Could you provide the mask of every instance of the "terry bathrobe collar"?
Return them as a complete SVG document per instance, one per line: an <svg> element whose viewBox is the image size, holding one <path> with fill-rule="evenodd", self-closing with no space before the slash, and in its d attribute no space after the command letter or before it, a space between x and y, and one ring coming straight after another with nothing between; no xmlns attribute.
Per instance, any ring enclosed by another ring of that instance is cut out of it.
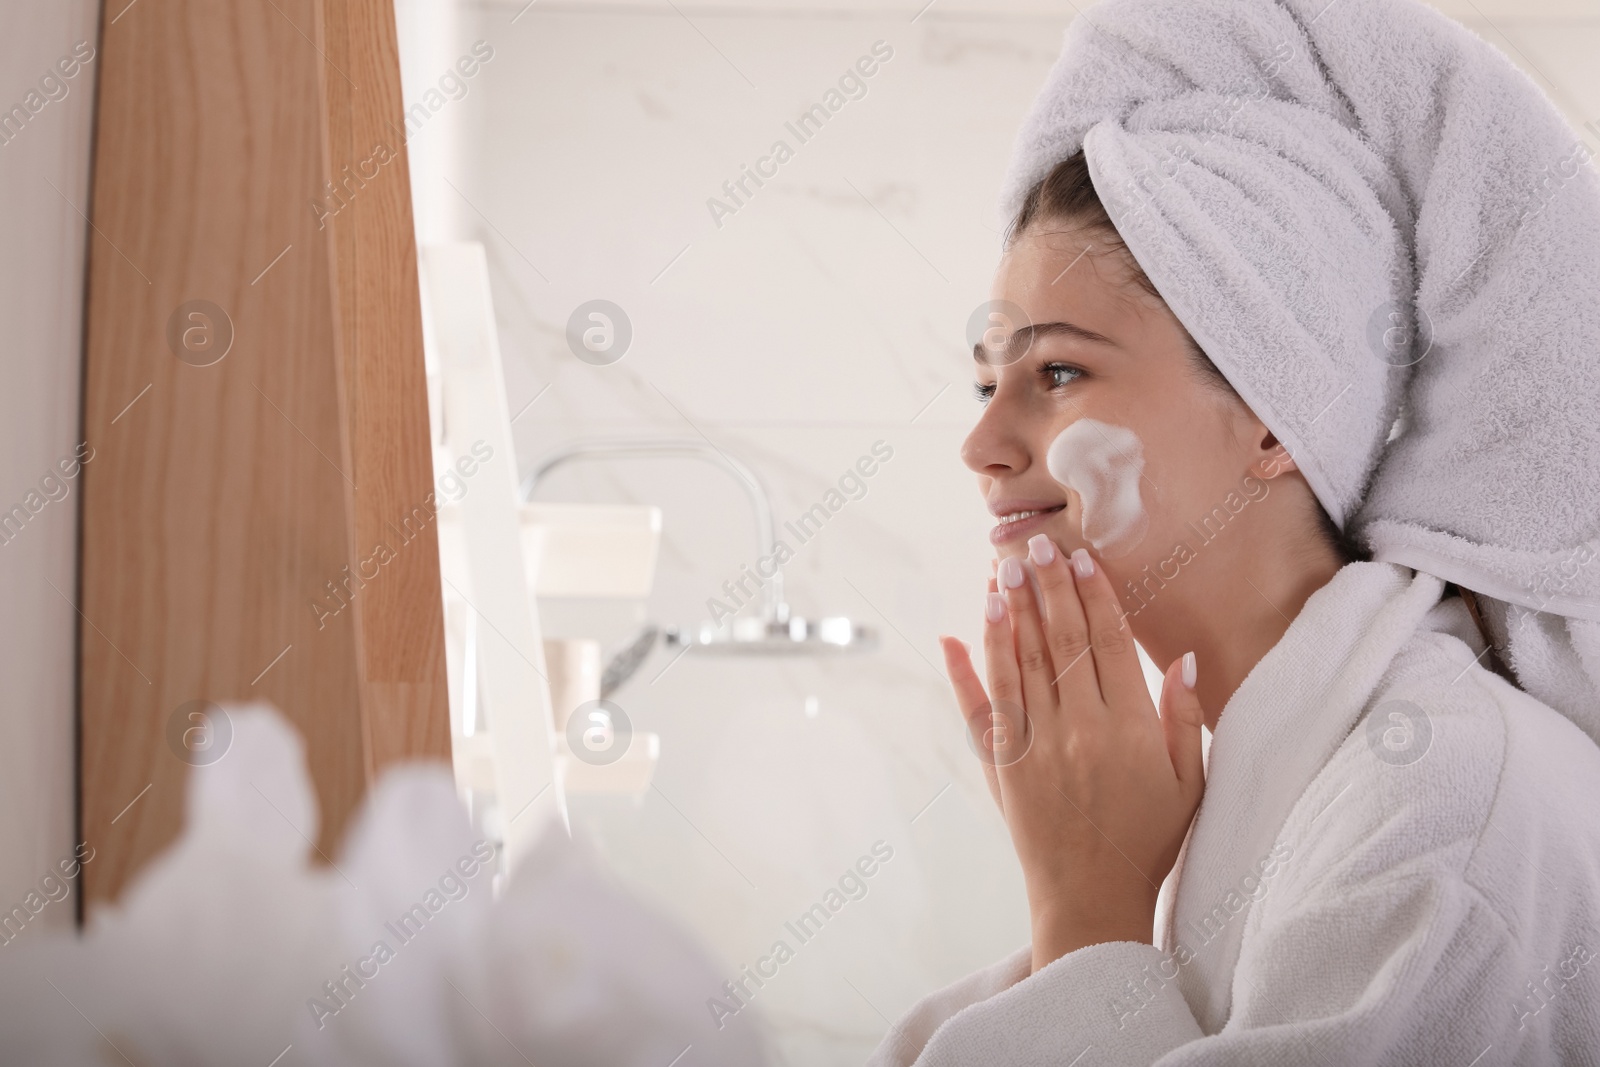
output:
<svg viewBox="0 0 1600 1067"><path fill-rule="evenodd" d="M1174 871L1163 888L1156 942L1169 954L1181 944L1195 955L1180 971L1178 984L1201 1026L1210 1033L1220 1028L1230 1014L1231 975L1238 961L1245 915L1221 924L1206 920L1229 894L1245 895L1240 882L1259 872L1295 804L1361 718L1391 661L1420 626L1459 629L1460 600L1440 601L1444 582L1435 576L1392 563L1349 562L1309 598L1280 640L1259 660L1223 708L1210 748L1205 796Z"/></svg>

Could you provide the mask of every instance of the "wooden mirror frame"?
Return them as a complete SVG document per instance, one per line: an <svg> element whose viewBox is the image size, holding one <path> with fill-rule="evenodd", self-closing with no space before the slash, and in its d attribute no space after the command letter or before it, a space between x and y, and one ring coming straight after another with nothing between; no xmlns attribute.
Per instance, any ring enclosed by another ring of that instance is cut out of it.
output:
<svg viewBox="0 0 1600 1067"><path fill-rule="evenodd" d="M81 900L107 902L180 830L185 776L227 742L209 702L269 700L301 731L322 817L319 828L295 827L329 857L369 784L384 766L403 759L449 759L450 734L427 401L400 74L392 0L143 0L124 9L114 0L102 18L86 314L79 683L79 838L95 849Z"/></svg>

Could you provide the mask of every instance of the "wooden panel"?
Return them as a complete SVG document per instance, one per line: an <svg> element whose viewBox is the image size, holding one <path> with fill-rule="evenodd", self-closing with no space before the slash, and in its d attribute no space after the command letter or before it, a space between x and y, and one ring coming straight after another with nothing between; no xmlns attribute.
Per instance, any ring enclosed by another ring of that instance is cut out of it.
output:
<svg viewBox="0 0 1600 1067"><path fill-rule="evenodd" d="M432 491L414 253L404 148L355 194L330 198L330 182L376 125L397 124L401 113L391 8L381 3L302 0L143 0L105 29L101 46L85 377L85 435L95 454L84 469L81 601L82 824L97 860L85 868L87 898L107 900L178 831L187 763L167 738L172 715L189 700L270 699L302 730L323 816L317 846L330 855L373 773L396 758L447 758L449 743L437 553L433 521L412 520L410 542L391 529ZM208 366L203 319L174 347L167 336L175 310L194 300L219 306L233 335L225 356Z"/></svg>
<svg viewBox="0 0 1600 1067"><path fill-rule="evenodd" d="M416 604L439 602L438 548L431 477L415 474L432 471L415 243L393 0L348 0L328 6L325 37L329 174L344 194L345 206L332 218L344 383L352 426L352 477L358 486L352 523L356 554L365 559L381 544L420 565L383 564L383 577L363 592L361 665L367 688L364 708L370 729L369 754L377 767L422 751L448 757L450 741L441 607L417 612Z"/></svg>

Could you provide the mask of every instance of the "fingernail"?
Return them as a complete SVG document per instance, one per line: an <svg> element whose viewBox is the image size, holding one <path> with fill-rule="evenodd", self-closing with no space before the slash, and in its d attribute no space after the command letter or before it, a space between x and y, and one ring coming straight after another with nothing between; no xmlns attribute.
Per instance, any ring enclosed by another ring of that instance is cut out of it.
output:
<svg viewBox="0 0 1600 1067"><path fill-rule="evenodd" d="M1181 670L1181 680L1185 687L1191 690L1195 687L1197 676L1197 663L1195 653L1191 651L1183 654Z"/></svg>
<svg viewBox="0 0 1600 1067"><path fill-rule="evenodd" d="M1015 557L1007 557L1000 562L998 569L998 579L1001 587L1007 589L1014 589L1020 587L1024 580L1023 568L1020 560Z"/></svg>
<svg viewBox="0 0 1600 1067"><path fill-rule="evenodd" d="M938 639L941 643L947 640L955 640L964 650L970 654L971 650L971 645L966 641L951 635L939 635Z"/></svg>
<svg viewBox="0 0 1600 1067"><path fill-rule="evenodd" d="M1073 566L1077 577L1081 579L1087 579L1095 573L1095 565L1088 552L1081 547L1074 550L1071 555Z"/></svg>
<svg viewBox="0 0 1600 1067"><path fill-rule="evenodd" d="M985 608L987 618L990 623L999 623L1005 614L1006 608L1004 597L998 593L987 593L986 598L986 604Z"/></svg>
<svg viewBox="0 0 1600 1067"><path fill-rule="evenodd" d="M1037 534L1028 541L1029 556L1036 566L1044 566L1053 562L1056 556L1056 549L1047 534Z"/></svg>

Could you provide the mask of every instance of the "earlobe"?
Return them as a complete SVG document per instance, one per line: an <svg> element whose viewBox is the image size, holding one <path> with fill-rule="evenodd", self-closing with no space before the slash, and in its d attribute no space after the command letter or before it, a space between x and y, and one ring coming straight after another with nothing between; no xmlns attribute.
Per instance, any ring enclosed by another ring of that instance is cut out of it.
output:
<svg viewBox="0 0 1600 1067"><path fill-rule="evenodd" d="M1285 446L1269 431L1260 446L1271 451L1257 465L1261 477L1269 479L1286 472L1298 470L1297 464Z"/></svg>
<svg viewBox="0 0 1600 1067"><path fill-rule="evenodd" d="M1281 446L1259 464L1263 477L1271 478L1283 473L1299 470L1294 460Z"/></svg>

